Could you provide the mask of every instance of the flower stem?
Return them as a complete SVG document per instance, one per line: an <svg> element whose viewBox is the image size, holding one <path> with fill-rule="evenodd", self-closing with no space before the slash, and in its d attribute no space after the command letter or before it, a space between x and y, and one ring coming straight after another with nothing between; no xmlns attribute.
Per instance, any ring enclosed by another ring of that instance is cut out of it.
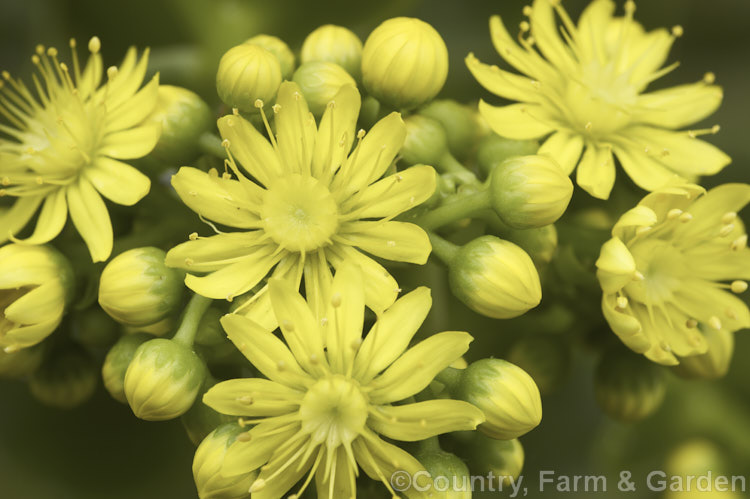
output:
<svg viewBox="0 0 750 499"><path fill-rule="evenodd" d="M198 330L199 324L205 312L213 300L202 296L196 293L191 298L186 308L180 325L172 340L187 347L191 347Z"/></svg>
<svg viewBox="0 0 750 499"><path fill-rule="evenodd" d="M433 436L420 441L418 442L419 448L420 453L439 452L442 451L439 441L438 436Z"/></svg>
<svg viewBox="0 0 750 499"><path fill-rule="evenodd" d="M198 142L199 150L205 154L211 155L223 160L226 159L226 152L222 144L222 140L214 134L210 132L205 132L199 137Z"/></svg>
<svg viewBox="0 0 750 499"><path fill-rule="evenodd" d="M447 265L454 259L460 248L456 245L452 243L432 232L427 231L432 247L432 252L442 261Z"/></svg>
<svg viewBox="0 0 750 499"><path fill-rule="evenodd" d="M445 385L448 392L452 394L456 389L461 377L461 370L451 367L447 367L440 372L436 375L435 380Z"/></svg>
<svg viewBox="0 0 750 499"><path fill-rule="evenodd" d="M423 228L427 230L432 230L457 221L474 216L489 208L490 204L488 189L482 189L473 193L466 195L456 196L456 198L417 218L415 222Z"/></svg>
<svg viewBox="0 0 750 499"><path fill-rule="evenodd" d="M442 173L446 173L451 174L463 184L478 184L479 182L476 176L462 164L451 155L450 152L446 152L440 159L435 166L436 169Z"/></svg>

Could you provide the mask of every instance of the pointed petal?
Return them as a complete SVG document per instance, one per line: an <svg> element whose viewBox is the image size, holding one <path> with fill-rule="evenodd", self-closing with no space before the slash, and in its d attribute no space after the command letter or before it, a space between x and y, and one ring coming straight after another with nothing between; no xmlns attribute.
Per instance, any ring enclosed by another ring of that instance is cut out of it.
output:
<svg viewBox="0 0 750 499"><path fill-rule="evenodd" d="M47 195L35 226L33 234L29 237L20 241L13 236L13 241L25 244L43 244L52 240L61 232L67 219L68 209L66 199L66 190L63 188L58 188ZM2 222L0 219L0 226Z"/></svg>
<svg viewBox="0 0 750 499"><path fill-rule="evenodd" d="M279 150L282 160L282 168L285 173L304 173L310 171L317 130L315 120L310 112L306 101L298 85L294 82L284 81L279 88L277 96L277 103L279 109L275 116L277 138Z"/></svg>
<svg viewBox="0 0 750 499"><path fill-rule="evenodd" d="M232 416L245 416L268 417L283 415L297 410L302 399L304 393L276 382L258 378L247 378L243 379L233 379L216 384L207 391L203 397L203 403L220 413Z"/></svg>
<svg viewBox="0 0 750 499"><path fill-rule="evenodd" d="M356 87L349 85L343 85L327 107L322 117L315 142L315 147L312 160L312 174L317 178L323 178L343 163L351 149L355 136L355 130L361 104L361 97Z"/></svg>
<svg viewBox="0 0 750 499"><path fill-rule="evenodd" d="M108 259L111 253L113 245L113 230L106 205L92 185L87 180L82 179L67 187L67 200L71 218L76 228L88 247L92 258L94 262L104 261Z"/></svg>
<svg viewBox="0 0 750 499"><path fill-rule="evenodd" d="M341 236L351 245L359 248L375 256L389 260L420 264L425 264L431 251L431 245L427 233L420 227L411 223L392 221L385 222L379 221L359 221L345 224L341 229Z"/></svg>
<svg viewBox="0 0 750 499"><path fill-rule="evenodd" d="M512 66L519 71L539 81L553 79L557 71L534 50L530 51L520 47L512 36L508 33L499 15L490 17L490 29L492 42L496 50L501 57Z"/></svg>
<svg viewBox="0 0 750 499"><path fill-rule="evenodd" d="M252 493L252 499L280 499L305 475L309 472L317 453L313 452L304 460L304 452L309 444L309 440L306 436L301 438L292 438L278 447L274 452L267 464L263 466L257 480L266 482L262 489Z"/></svg>
<svg viewBox="0 0 750 499"><path fill-rule="evenodd" d="M352 448L356 461L371 479L389 484L392 476L396 473L405 473L409 477L419 476L419 472L426 473L423 466L412 456L402 449L381 439L377 435L370 433L366 437L355 439L352 444ZM428 497L432 495L425 486L428 482L419 482L420 488L410 487L402 493L410 499L419 499ZM426 475L425 480L430 480Z"/></svg>
<svg viewBox="0 0 750 499"><path fill-rule="evenodd" d="M697 122L713 114L723 100L723 92L721 87L714 85L709 85L703 82L677 86L640 95L637 102L637 110L633 117L634 121L666 128L675 129L685 127Z"/></svg>
<svg viewBox="0 0 750 499"><path fill-rule="evenodd" d="M59 321L63 316L65 300L65 291L59 280L53 279L34 288L24 294L18 298L11 304L5 308L4 315L8 320L20 324L34 324L55 319Z"/></svg>
<svg viewBox="0 0 750 499"><path fill-rule="evenodd" d="M142 83L145 76L148 65L148 61L150 50L146 48L136 64L137 54L135 47L131 47L128 51L123 62L118 69L117 74L109 80L106 86L101 89L105 92L106 98L106 102L108 109L114 110L131 99Z"/></svg>
<svg viewBox="0 0 750 499"><path fill-rule="evenodd" d="M593 196L600 199L608 199L611 190L614 185L615 179L615 167L611 149L607 147L592 145L588 145L578 166L576 180L577 184L586 191Z"/></svg>
<svg viewBox="0 0 750 499"><path fill-rule="evenodd" d="M283 170L277 153L273 148L271 144L254 126L241 116L229 115L219 119L217 123L222 138L229 141L229 151L247 172L263 185L267 186L272 179L283 175Z"/></svg>
<svg viewBox="0 0 750 499"><path fill-rule="evenodd" d="M315 480L317 493L317 499L350 499L356 497L356 466L351 466L345 450L341 445L332 452L336 452L336 456L332 468L335 468L335 473L333 486L331 486L330 480L330 476L325 474L325 467L321 465L318 468L315 476Z"/></svg>
<svg viewBox="0 0 750 499"><path fill-rule="evenodd" d="M718 236L722 227L721 218L728 212L739 213L750 201L750 184L730 183L718 186L712 189L689 206L688 210L693 216L691 222L675 228L675 237L685 240L695 239L702 240L708 235ZM732 239L727 238L726 245L730 244Z"/></svg>
<svg viewBox="0 0 750 499"><path fill-rule="evenodd" d="M260 231L256 231L250 232L235 232L218 234L208 237L202 237L179 244L168 251L165 260L166 265L195 272L208 272L215 271L242 260L266 244Z"/></svg>
<svg viewBox="0 0 750 499"><path fill-rule="evenodd" d="M89 167L84 170L84 175L103 196L117 204L128 206L132 206L148 194L150 187L150 181L148 177L135 168L125 163L106 157L100 157Z"/></svg>
<svg viewBox="0 0 750 499"><path fill-rule="evenodd" d="M602 246L599 257L595 264L597 268L597 276L604 293L615 293L621 289L635 278L636 272L636 264L634 258L625 244L617 237L613 237Z"/></svg>
<svg viewBox="0 0 750 499"><path fill-rule="evenodd" d="M26 196L18 198L8 210L0 213L0 243L7 241L9 237L20 231L28 222L32 217L45 197L43 194L38 196Z"/></svg>
<svg viewBox="0 0 750 499"><path fill-rule="evenodd" d="M156 145L161 134L161 123L149 122L137 127L126 130L111 133L106 135L99 150L101 154L117 159L134 159L143 157L150 153Z"/></svg>
<svg viewBox="0 0 750 499"><path fill-rule="evenodd" d="M325 256L325 251L322 249L311 255L306 259L304 273L306 298L317 319L324 318L330 296L330 288L332 280L332 274Z"/></svg>
<svg viewBox="0 0 750 499"><path fill-rule="evenodd" d="M269 422L260 424L249 430L250 441L235 441L226 452L223 465L220 471L221 475L229 477L252 472L267 463L277 449L295 435L297 429L293 427L285 431L278 431L280 424Z"/></svg>
<svg viewBox="0 0 750 499"><path fill-rule="evenodd" d="M630 178L640 187L646 190L653 191L678 179L678 175L668 169L651 154L645 152L644 148L635 143L632 142L613 145L613 149L621 165Z"/></svg>
<svg viewBox="0 0 750 499"><path fill-rule="evenodd" d="M416 165L382 179L367 187L344 202L341 209L345 213L357 213L359 219L392 217L415 207L430 198L436 189L437 177L434 167L423 165Z"/></svg>
<svg viewBox="0 0 750 499"><path fill-rule="evenodd" d="M131 98L124 102L115 109L108 110L108 114L111 118L107 121L106 128L106 132L114 132L131 128L143 122L154 110L158 99L159 75L157 74L152 78L150 82L139 91Z"/></svg>
<svg viewBox="0 0 750 499"><path fill-rule="evenodd" d="M616 295L604 293L602 300L602 308L603 314L613 332L617 335L624 344L636 353L645 353L651 346L652 342L644 333L640 321L632 315L632 311L616 309Z"/></svg>
<svg viewBox="0 0 750 499"><path fill-rule="evenodd" d="M424 340L408 350L367 386L372 390L368 393L372 404L385 404L402 400L417 393L426 387L433 379L438 372L447 367L466 352L473 338L467 333L454 331L439 333Z"/></svg>
<svg viewBox="0 0 750 499"><path fill-rule="evenodd" d="M566 131L558 131L550 136L542 145L538 151L538 155L546 155L557 161L565 173L569 175L573 172L580 159L584 143L583 139L580 135L571 133Z"/></svg>
<svg viewBox="0 0 750 499"><path fill-rule="evenodd" d="M507 138L519 140L535 139L553 132L554 129L546 112L541 106L533 104L512 104L504 106L492 106L483 100L479 101L479 112L487 121L491 129L497 134Z"/></svg>
<svg viewBox="0 0 750 499"><path fill-rule="evenodd" d="M58 317L44 321L11 329L3 334L5 335L0 339L0 347L4 348L9 347L14 349L26 348L35 345L39 343L55 331L61 321L62 317Z"/></svg>
<svg viewBox="0 0 750 499"><path fill-rule="evenodd" d="M506 99L527 102L539 102L539 94L538 89L533 86L532 80L526 77L505 71L494 65L492 66L482 63L475 57L472 52L466 57L465 62L469 70L478 82L481 85L490 92Z"/></svg>
<svg viewBox="0 0 750 499"><path fill-rule="evenodd" d="M560 72L569 73L576 69L580 63L574 60L568 47L563 41L559 34L553 5L549 0L535 0L532 5L532 11L529 17L531 25L531 31L537 46L548 61L555 65Z"/></svg>
<svg viewBox="0 0 750 499"><path fill-rule="evenodd" d="M444 400L432 400L398 406L379 406L372 409L368 421L368 426L375 431L386 437L401 441L418 441L448 432L473 430L485 420L483 412L468 402L448 399Z"/></svg>
<svg viewBox="0 0 750 499"><path fill-rule="evenodd" d="M325 331L328 357L334 372L349 372L356 352L361 342L364 317L364 285L362 272L355 264L347 262L340 266L337 270L331 286L331 293L327 306Z"/></svg>
<svg viewBox="0 0 750 499"><path fill-rule="evenodd" d="M344 262L349 261L359 266L365 278L365 304L377 314L379 314L394 302L399 291L398 284L385 268L370 258L350 246L338 245L330 248L327 252L331 263L337 270Z"/></svg>

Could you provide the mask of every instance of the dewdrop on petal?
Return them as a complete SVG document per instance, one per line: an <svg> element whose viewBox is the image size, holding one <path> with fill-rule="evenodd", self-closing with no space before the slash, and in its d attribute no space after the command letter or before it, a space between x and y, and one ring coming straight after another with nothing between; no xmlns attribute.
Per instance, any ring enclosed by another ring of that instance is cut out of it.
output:
<svg viewBox="0 0 750 499"><path fill-rule="evenodd" d="M487 436L480 432L473 432L465 454L468 459L468 463L474 475L489 476L490 471L497 481L496 487L508 485L520 476L524 466L525 456L523 447L518 439L504 440L498 440Z"/></svg>
<svg viewBox="0 0 750 499"><path fill-rule="evenodd" d="M110 261L101 273L98 299L101 306L112 318L123 324L134 326L146 326L159 322L175 312L180 303L183 291L183 272L166 266L164 262L166 253L162 250L154 247L144 247L130 250L120 254Z"/></svg>
<svg viewBox="0 0 750 499"><path fill-rule="evenodd" d="M235 423L227 423L218 427L203 440L196 450L193 461L192 469L199 499L244 499L249 497L249 490L258 475L257 470L232 476L225 476L220 472L228 449L238 438L242 439L247 436L247 428Z"/></svg>
<svg viewBox="0 0 750 499"><path fill-rule="evenodd" d="M519 316L538 305L541 300L541 286L538 273L530 257L519 246L490 235L480 237L459 248L456 254L449 262L449 282L453 294L474 311L491 318L505 319Z"/></svg>
<svg viewBox="0 0 750 499"><path fill-rule="evenodd" d="M595 374L594 383L595 398L600 408L612 418L625 422L634 422L639 421L653 414L662 404L666 392L667 374L666 369L649 361L643 357L621 348L616 348L605 353L601 358Z"/></svg>
<svg viewBox="0 0 750 499"><path fill-rule="evenodd" d="M282 81L281 66L276 56L261 46L254 44L242 44L229 49L222 57L220 61L216 79L217 91L220 98L227 106L246 112L254 111L256 100L272 102Z"/></svg>
<svg viewBox="0 0 750 499"><path fill-rule="evenodd" d="M489 190L491 203L498 216L511 227L521 229L545 226L553 223L563 215L571 199L573 192L573 185L569 178L554 160L543 156L523 156L507 160L493 169L489 181L490 185Z"/></svg>
<svg viewBox="0 0 750 499"><path fill-rule="evenodd" d="M287 80L291 78L295 68L295 58L294 54L286 43L279 38L271 35L260 34L246 40L243 44L256 45L262 47L274 55L277 59L280 65L282 79Z"/></svg>
<svg viewBox="0 0 750 499"><path fill-rule="evenodd" d="M43 404L62 409L70 409L80 405L89 399L95 391L98 381L98 375L96 365L90 355L78 346L51 352L41 367L29 378L28 385L33 396Z"/></svg>
<svg viewBox="0 0 750 499"><path fill-rule="evenodd" d="M144 333L137 333L122 336L109 350L103 362L101 371L104 386L111 396L116 400L124 404L128 403L124 391L124 383L126 371L138 348L144 343L154 337Z"/></svg>
<svg viewBox="0 0 750 499"><path fill-rule="evenodd" d="M307 36L302 45L300 57L302 63L317 61L331 62L339 65L357 80L361 75L361 64L363 45L359 37L350 30L344 27L329 24L318 27Z"/></svg>
<svg viewBox="0 0 750 499"><path fill-rule="evenodd" d="M187 412L194 403L207 374L207 370L203 361L189 348L176 341L158 338L142 344L137 350L127 369L124 382L124 390L128 403L136 416L144 420L157 421L173 419Z"/></svg>
<svg viewBox="0 0 750 499"><path fill-rule="evenodd" d="M321 118L328 105L334 98L342 86L347 85L357 86L355 80L339 65L331 62L319 61L313 61L301 64L294 73L293 81L297 83L308 104L310 110L316 118Z"/></svg>
<svg viewBox="0 0 750 499"><path fill-rule="evenodd" d="M365 43L362 56L362 75L363 83L368 92L382 102L397 109L410 109L430 101L439 93L445 82L448 71L448 52L445 43L438 32L430 25L418 19L402 17L385 20L370 34Z"/></svg>
<svg viewBox="0 0 750 499"><path fill-rule="evenodd" d="M161 124L162 133L152 153L155 158L166 163L177 164L194 159L198 152L198 141L201 135L210 129L213 124L212 112L208 105L196 93L181 87L169 85L160 85L156 107L147 120Z"/></svg>
<svg viewBox="0 0 750 499"><path fill-rule="evenodd" d="M471 499L472 495L469 469L464 461L456 455L442 450L427 448L416 453L414 457L423 465L430 476L415 481L420 486L426 486L431 479L434 489L442 491L440 495L441 499Z"/></svg>
<svg viewBox="0 0 750 499"><path fill-rule="evenodd" d="M540 393L533 379L522 369L502 359L486 358L472 363L460 373L460 379L454 391L457 398L468 402L482 410L487 420L477 428L490 437L497 439L508 440L520 437L538 426L542 418L542 409Z"/></svg>

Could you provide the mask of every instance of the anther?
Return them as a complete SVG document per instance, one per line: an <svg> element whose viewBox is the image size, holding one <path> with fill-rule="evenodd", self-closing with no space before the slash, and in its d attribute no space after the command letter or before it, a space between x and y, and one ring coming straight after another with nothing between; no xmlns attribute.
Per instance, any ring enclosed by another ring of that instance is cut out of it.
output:
<svg viewBox="0 0 750 499"><path fill-rule="evenodd" d="M731 224L725 225L720 229L719 233L720 237L725 237L729 235L733 231L735 227L734 224L730 223Z"/></svg>
<svg viewBox="0 0 750 499"><path fill-rule="evenodd" d="M721 321L718 317L714 316L711 316L708 321L709 326L716 330L720 330L722 326Z"/></svg>
<svg viewBox="0 0 750 499"><path fill-rule="evenodd" d="M710 132L713 134L718 134L721 128L720 125L716 124L711 127Z"/></svg>
<svg viewBox="0 0 750 499"><path fill-rule="evenodd" d="M522 11L523 15L527 16L527 17L531 16L531 15L533 11L532 7L528 5L527 5L523 7Z"/></svg>
<svg viewBox="0 0 750 499"><path fill-rule="evenodd" d="M189 234L189 240L194 241L198 239L198 233L196 232L191 232L193 233Z"/></svg>
<svg viewBox="0 0 750 499"><path fill-rule="evenodd" d="M258 479L253 482L249 489L250 494L255 493L261 491L266 485L266 481L263 479Z"/></svg>
<svg viewBox="0 0 750 499"><path fill-rule="evenodd" d="M641 272L636 270L633 276L633 280L638 281L642 281L646 278L645 277Z"/></svg>
<svg viewBox="0 0 750 499"><path fill-rule="evenodd" d="M519 25L519 27L522 33L526 32L530 30L530 26L529 22L524 20Z"/></svg>
<svg viewBox="0 0 750 499"><path fill-rule="evenodd" d="M698 324L697 320L691 318L687 320L685 326L690 329L692 329L696 328Z"/></svg>
<svg viewBox="0 0 750 499"><path fill-rule="evenodd" d="M111 66L106 70L107 78L112 79L116 77L118 73L118 68L115 66Z"/></svg>
<svg viewBox="0 0 750 499"><path fill-rule="evenodd" d="M226 297L226 301L231 302L232 302L235 296L232 294L228 294Z"/></svg>
<svg viewBox="0 0 750 499"><path fill-rule="evenodd" d="M188 266L192 266L194 262L194 261L192 258L186 257L184 260L185 265Z"/></svg>
<svg viewBox="0 0 750 499"><path fill-rule="evenodd" d="M590 121L586 123L584 127L586 131L590 131L592 128L592 121L591 123Z"/></svg>
<svg viewBox="0 0 750 499"><path fill-rule="evenodd" d="M714 83L716 78L714 73L712 72L706 72L703 78L703 82L707 84L712 84Z"/></svg>
<svg viewBox="0 0 750 499"><path fill-rule="evenodd" d="M1 183L5 186L9 185L11 181L10 180L6 175L4 178L3 176Z"/></svg>
<svg viewBox="0 0 750 499"><path fill-rule="evenodd" d="M325 317L324 317L320 319L320 325L324 327L328 325L328 319Z"/></svg>
<svg viewBox="0 0 750 499"><path fill-rule="evenodd" d="M671 31L673 36L677 37L677 38L681 37L684 33L684 31L683 27L679 25L675 25L672 29Z"/></svg>
<svg viewBox="0 0 750 499"><path fill-rule="evenodd" d="M393 240L388 240L386 244L387 244L388 247L394 247L396 246L396 242Z"/></svg>
<svg viewBox="0 0 750 499"><path fill-rule="evenodd" d="M623 296L619 296L616 300L616 308L620 310L625 310L628 306L629 301L628 301L627 297Z"/></svg>
<svg viewBox="0 0 750 499"><path fill-rule="evenodd" d="M337 307L341 306L342 301L342 297L340 293L334 293L331 298L331 305L335 308L339 308Z"/></svg>
<svg viewBox="0 0 750 499"><path fill-rule="evenodd" d="M254 103L254 106L259 109L262 109L264 105L264 104L263 100L259 99L256 99Z"/></svg>
<svg viewBox="0 0 750 499"><path fill-rule="evenodd" d="M670 210L669 210L667 214L667 219L672 220L673 220L681 216L683 212L681 209L675 208Z"/></svg>
<svg viewBox="0 0 750 499"><path fill-rule="evenodd" d="M294 324L290 321L286 319L285 319L281 321L281 326L285 329L289 330L290 331L294 331Z"/></svg>
<svg viewBox="0 0 750 499"><path fill-rule="evenodd" d="M744 281L740 280L736 280L731 283L730 288L732 292L736 294L740 294L744 292L748 289L748 283Z"/></svg>
<svg viewBox="0 0 750 499"><path fill-rule="evenodd" d="M278 114L279 113L281 109L281 105L280 104L276 104L272 106L272 111L273 109L274 114Z"/></svg>
<svg viewBox="0 0 750 499"><path fill-rule="evenodd" d="M671 346L665 341L661 341L660 343L660 347L666 352L671 352Z"/></svg>
<svg viewBox="0 0 750 499"><path fill-rule="evenodd" d="M225 171L224 173L223 171L221 178L224 180L229 180L233 177L232 176L230 173Z"/></svg>
<svg viewBox="0 0 750 499"><path fill-rule="evenodd" d="M679 217L679 221L683 223L685 223L690 222L693 218L692 214L691 214L688 212L683 212Z"/></svg>
<svg viewBox="0 0 750 499"><path fill-rule="evenodd" d="M650 226L641 226L636 229L636 235L641 235L646 233L652 230L652 227Z"/></svg>
<svg viewBox="0 0 750 499"><path fill-rule="evenodd" d="M735 320L737 319L737 315L733 308L727 308L725 311L725 315L730 319Z"/></svg>
<svg viewBox="0 0 750 499"><path fill-rule="evenodd" d="M636 3L632 0L627 0L624 6L625 12L626 14L631 15L635 12L636 8Z"/></svg>
<svg viewBox="0 0 750 499"><path fill-rule="evenodd" d="M357 133L356 137L359 139L363 139L366 133L364 129L360 129Z"/></svg>
<svg viewBox="0 0 750 499"><path fill-rule="evenodd" d="M90 39L90 40L88 44L88 48L91 53L94 54L98 53L101 47L101 43L99 38L95 36Z"/></svg>
<svg viewBox="0 0 750 499"><path fill-rule="evenodd" d="M234 116L239 116L239 109L235 107L233 107L231 111ZM233 126L233 121L232 124Z"/></svg>
<svg viewBox="0 0 750 499"><path fill-rule="evenodd" d="M75 38L71 38L69 41L69 45L71 49L75 49L77 44Z"/></svg>
<svg viewBox="0 0 750 499"><path fill-rule="evenodd" d="M737 213L735 212L726 212L722 217L721 222L724 224L729 224L733 223L736 219L737 217Z"/></svg>
<svg viewBox="0 0 750 499"><path fill-rule="evenodd" d="M231 147L230 146L230 141L227 139L223 139L221 143L222 147L227 148Z"/></svg>
<svg viewBox="0 0 750 499"><path fill-rule="evenodd" d="M235 440L241 442L248 442L252 440L252 435L248 432L242 432L236 436Z"/></svg>
<svg viewBox="0 0 750 499"><path fill-rule="evenodd" d="M738 251L745 248L747 245L747 234L743 234L743 235L739 237L732 242L729 248L733 251Z"/></svg>
<svg viewBox="0 0 750 499"><path fill-rule="evenodd" d="M49 47L47 50L47 55L52 58L57 57L58 53L57 49L54 47Z"/></svg>

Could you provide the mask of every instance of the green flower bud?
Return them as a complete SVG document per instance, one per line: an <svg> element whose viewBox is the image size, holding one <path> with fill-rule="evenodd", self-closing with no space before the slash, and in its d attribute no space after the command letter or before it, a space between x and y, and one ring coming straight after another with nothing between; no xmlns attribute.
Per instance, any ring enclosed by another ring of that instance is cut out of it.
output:
<svg viewBox="0 0 750 499"><path fill-rule="evenodd" d="M174 312L180 304L183 290L183 274L179 270L166 266L164 262L166 254L163 250L153 247L144 247L130 250L120 254L110 261L101 274L98 299L101 306L112 318L126 325L145 326L161 321Z"/></svg>
<svg viewBox="0 0 750 499"><path fill-rule="evenodd" d="M440 122L428 117L416 114L408 117L404 120L406 127L406 137L401 150L401 154L405 162L410 165L420 164L435 165L439 164L448 151L447 139L445 131Z"/></svg>
<svg viewBox="0 0 750 499"><path fill-rule="evenodd" d="M516 244L526 251L537 266L542 267L550 263L556 252L558 243L558 238L557 231L554 224L544 226L526 229L511 229L503 234L504 238Z"/></svg>
<svg viewBox="0 0 750 499"><path fill-rule="evenodd" d="M155 421L173 419L187 412L195 401L207 374L207 370L202 360L189 348L175 341L158 338L142 344L137 350L127 369L124 382L124 389L128 403L136 416L142 419Z"/></svg>
<svg viewBox="0 0 750 499"><path fill-rule="evenodd" d="M5 378L18 378L30 375L38 369L44 358L44 345L40 344L35 346L21 349L17 351L6 352L0 348L0 377Z"/></svg>
<svg viewBox="0 0 750 499"><path fill-rule="evenodd" d="M197 446L213 431L218 427L236 420L235 418L219 413L208 406L202 401L202 395L217 382L209 376L203 388L197 397L193 405L186 413L181 416L181 421L192 443Z"/></svg>
<svg viewBox="0 0 750 499"><path fill-rule="evenodd" d="M0 247L0 276L4 276L0 284L0 347L8 354L38 344L53 332L61 322L64 313L74 294L74 277L70 264L64 256L50 246L43 246L16 244L11 243Z"/></svg>
<svg viewBox="0 0 750 499"><path fill-rule="evenodd" d="M597 403L610 417L626 422L634 422L644 419L656 411L662 404L666 391L666 370L658 365L641 356L620 348L615 348L605 353L601 358L595 374L594 386Z"/></svg>
<svg viewBox="0 0 750 499"><path fill-rule="evenodd" d="M538 274L530 257L517 245L493 236L482 236L459 248L449 263L449 280L452 293L471 309L483 315L493 318L511 318L516 317L537 306L541 300L541 287Z"/></svg>
<svg viewBox="0 0 750 499"><path fill-rule="evenodd" d="M74 340L88 347L95 348L109 347L116 341L119 335L120 326L115 322L99 307L95 305L83 311L74 314L71 321L71 335Z"/></svg>
<svg viewBox="0 0 750 499"><path fill-rule="evenodd" d="M420 115L431 118L439 122L445 131L449 150L455 157L463 160L468 158L476 146L480 136L481 128L477 119L477 115L474 109L452 100L434 100L419 111Z"/></svg>
<svg viewBox="0 0 750 499"><path fill-rule="evenodd" d="M513 345L507 356L508 360L528 373L534 380L542 394L552 393L561 383L565 381L570 370L571 360L571 352L568 343L557 335L538 335L536 336L523 336Z"/></svg>
<svg viewBox="0 0 750 499"><path fill-rule="evenodd" d="M363 83L368 92L382 102L399 109L410 109L430 101L439 93L445 82L448 71L448 53L446 45L438 32L430 25L418 19L403 17L388 19L378 26L370 35L364 45L362 56L362 75Z"/></svg>
<svg viewBox="0 0 750 499"><path fill-rule="evenodd" d="M49 355L45 362L29 379L29 388L33 396L45 405L63 409L71 409L82 404L92 396L96 388L98 377L97 368L92 358L81 347L76 347L60 351L56 351Z"/></svg>
<svg viewBox="0 0 750 499"><path fill-rule="evenodd" d="M716 330L712 328L701 328L708 345L708 351L704 354L680 358L680 364L672 368L679 376L689 379L718 379L724 377L728 372L734 352L734 333L725 329Z"/></svg>
<svg viewBox="0 0 750 499"><path fill-rule="evenodd" d="M244 44L256 45L265 49L274 55L277 59L280 65L281 74L283 80L287 80L291 78L295 68L295 58L294 54L287 44L279 38L271 35L259 34L245 41Z"/></svg>
<svg viewBox="0 0 750 499"><path fill-rule="evenodd" d="M299 86L308 104L310 110L318 119L322 116L328 104L336 95L342 86L347 85L356 86L355 79L340 66L332 62L315 61L301 64L294 73L293 79Z"/></svg>
<svg viewBox="0 0 750 499"><path fill-rule="evenodd" d="M490 175L494 168L506 160L513 157L533 155L537 153L539 146L538 142L531 140L515 140L505 138L493 133L491 133L482 139L479 145L477 153L477 160L479 168L486 176Z"/></svg>
<svg viewBox="0 0 750 499"><path fill-rule="evenodd" d="M148 120L162 124L162 132L158 142L151 154L157 159L166 163L178 164L192 160L198 154L198 139L205 132L210 129L213 124L212 113L207 104L196 93L181 87L166 85L160 85L158 91L158 100L154 110Z"/></svg>
<svg viewBox="0 0 750 499"><path fill-rule="evenodd" d="M235 423L228 423L219 427L209 434L200 444L195 453L192 467L193 475L198 493L199 499L242 499L250 497L249 488L257 477L257 471L231 476L222 476L221 471L228 448L232 445L239 435L246 433L246 429Z"/></svg>
<svg viewBox="0 0 750 499"><path fill-rule="evenodd" d="M414 455L429 474L433 482L429 489L430 492L437 493L436 496L445 499L468 499L472 498L470 476L468 467L459 457L451 453L438 449L421 451ZM427 487L426 478L419 480L414 484L420 487Z"/></svg>
<svg viewBox="0 0 750 499"><path fill-rule="evenodd" d="M261 46L254 44L244 44L233 47L221 57L217 74L217 91L220 98L226 105L247 112L255 110L255 103L258 99L269 102L274 99L282 80L281 66L276 56Z"/></svg>
<svg viewBox="0 0 750 499"><path fill-rule="evenodd" d="M229 340L219 321L224 314L222 310L215 306L210 306L203 315L200 321L195 338L195 344L202 346L217 346L225 343Z"/></svg>
<svg viewBox="0 0 750 499"><path fill-rule="evenodd" d="M507 224L514 228L524 229L552 224L563 215L570 201L573 191L573 184L555 161L545 156L522 156L507 160L493 170L489 179L490 200L493 208L499 217Z"/></svg>
<svg viewBox="0 0 750 499"><path fill-rule="evenodd" d="M152 338L149 334L137 333L123 336L114 344L105 357L102 367L102 377L104 385L106 389L114 399L124 404L127 404L124 388L125 375L128 367L134 356L137 349L144 343Z"/></svg>
<svg viewBox="0 0 750 499"><path fill-rule="evenodd" d="M474 475L488 476L490 471L497 481L495 487L506 486L515 481L520 475L524 466L525 454L522 446L518 439L500 440L490 438L479 432L473 432L469 450L467 454L469 461L469 467Z"/></svg>
<svg viewBox="0 0 750 499"><path fill-rule="evenodd" d="M317 61L331 62L340 66L356 79L361 77L361 65L363 45L358 36L348 29L340 26L328 24L317 28L307 36L302 45L300 57L302 63Z"/></svg>
<svg viewBox="0 0 750 499"><path fill-rule="evenodd" d="M477 429L492 438L506 440L518 438L539 425L542 417L542 410L540 393L533 379L521 368L501 359L488 358L474 362L462 371L454 395L458 398L474 405L484 412L486 419Z"/></svg>

